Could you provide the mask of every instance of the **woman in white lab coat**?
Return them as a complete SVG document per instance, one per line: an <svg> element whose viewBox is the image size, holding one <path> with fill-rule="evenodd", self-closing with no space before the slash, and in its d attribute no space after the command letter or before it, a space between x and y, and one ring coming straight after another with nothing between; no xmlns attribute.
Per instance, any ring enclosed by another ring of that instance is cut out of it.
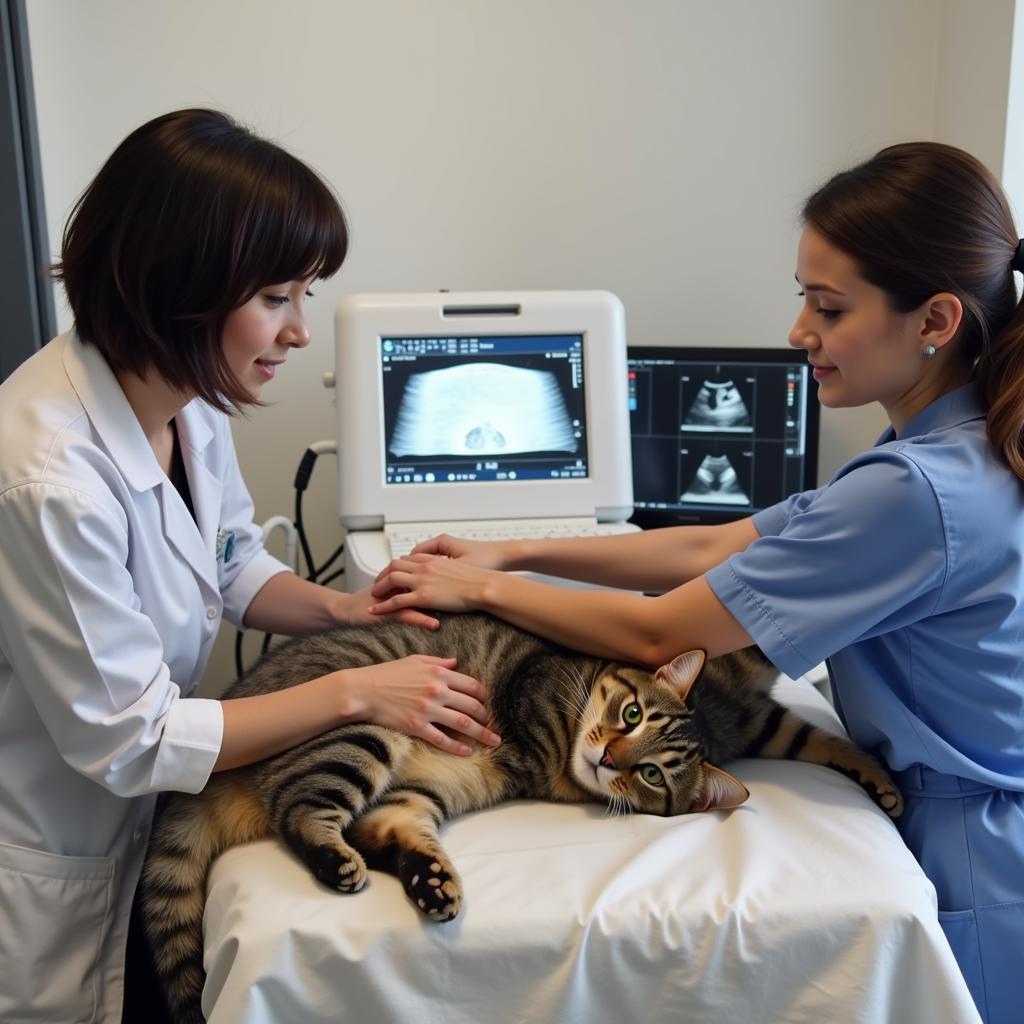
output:
<svg viewBox="0 0 1024 1024"><path fill-rule="evenodd" d="M199 791L213 772L260 759L350 720L369 719L419 735L457 754L469 748L438 730L438 724L492 744L478 682L457 672L453 661L419 657L311 680L279 694L224 702L192 698L223 616L236 624L291 635L367 619L368 596L337 593L301 579L264 551L237 463L226 413L255 404L283 362L309 342L304 313L309 284L338 270L348 248L345 220L334 195L305 164L214 111L186 110L159 117L133 132L112 155L72 211L57 268L75 318L75 329L47 344L0 387L0 1021L120 1021L129 915L158 791Z"/></svg>

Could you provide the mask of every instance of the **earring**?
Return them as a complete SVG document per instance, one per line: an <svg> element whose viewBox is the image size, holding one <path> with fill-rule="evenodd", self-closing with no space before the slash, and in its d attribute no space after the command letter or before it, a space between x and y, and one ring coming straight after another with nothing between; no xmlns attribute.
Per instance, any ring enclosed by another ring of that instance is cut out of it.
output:
<svg viewBox="0 0 1024 1024"><path fill-rule="evenodd" d="M922 350L922 354L925 358L930 359L934 357L937 351L935 344L927 344Z"/></svg>

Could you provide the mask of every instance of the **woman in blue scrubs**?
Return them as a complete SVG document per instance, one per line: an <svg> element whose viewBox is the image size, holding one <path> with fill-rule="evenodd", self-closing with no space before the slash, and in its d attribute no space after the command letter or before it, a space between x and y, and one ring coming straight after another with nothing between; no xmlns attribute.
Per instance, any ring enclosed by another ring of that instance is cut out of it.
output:
<svg viewBox="0 0 1024 1024"><path fill-rule="evenodd" d="M1000 185L978 161L952 146L918 143L893 146L825 183L805 204L796 275L804 302L788 341L807 353L822 404L835 408L881 403L892 425L873 448L844 465L829 483L743 520L717 527L678 527L618 537L483 543L438 537L385 569L375 588L380 613L411 607L483 609L572 647L654 666L695 647L716 656L756 642L782 672L795 677L827 658L838 708L852 738L887 761L907 799L899 830L937 889L941 921L983 1018L991 1024L1020 1021L1024 999L1024 445L1024 304L1018 302L1014 271L1024 271L1024 248ZM549 587L496 569L532 570L661 596Z"/></svg>

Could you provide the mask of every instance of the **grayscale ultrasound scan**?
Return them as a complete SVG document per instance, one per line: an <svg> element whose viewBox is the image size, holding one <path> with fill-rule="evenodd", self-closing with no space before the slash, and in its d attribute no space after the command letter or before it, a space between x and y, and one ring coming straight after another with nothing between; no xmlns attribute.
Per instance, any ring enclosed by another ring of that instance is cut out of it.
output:
<svg viewBox="0 0 1024 1024"><path fill-rule="evenodd" d="M703 502L726 505L750 505L750 498L742 489L736 472L727 455L715 455L707 454L703 459L685 493L679 499L684 502Z"/></svg>
<svg viewBox="0 0 1024 1024"><path fill-rule="evenodd" d="M683 421L682 428L693 430L752 430L752 419L746 403L739 390L732 380L720 381L705 380L701 386Z"/></svg>
<svg viewBox="0 0 1024 1024"><path fill-rule="evenodd" d="M387 448L395 457L457 455L487 457L529 452L556 451L575 453L579 442L556 376L548 371L519 368L499 363L490 362L459 365L411 375L400 402L396 425Z"/></svg>

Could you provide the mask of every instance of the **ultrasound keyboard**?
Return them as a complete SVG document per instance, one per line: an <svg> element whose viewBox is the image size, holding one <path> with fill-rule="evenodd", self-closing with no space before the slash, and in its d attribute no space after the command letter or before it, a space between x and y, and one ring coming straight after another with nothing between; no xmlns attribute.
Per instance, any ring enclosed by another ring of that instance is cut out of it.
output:
<svg viewBox="0 0 1024 1024"><path fill-rule="evenodd" d="M466 522L404 523L384 528L392 559L406 555L418 544L444 533L467 540L490 541L618 535L637 531L638 527L628 522L601 522L586 518L560 518L554 519L521 520L497 522L491 521Z"/></svg>

